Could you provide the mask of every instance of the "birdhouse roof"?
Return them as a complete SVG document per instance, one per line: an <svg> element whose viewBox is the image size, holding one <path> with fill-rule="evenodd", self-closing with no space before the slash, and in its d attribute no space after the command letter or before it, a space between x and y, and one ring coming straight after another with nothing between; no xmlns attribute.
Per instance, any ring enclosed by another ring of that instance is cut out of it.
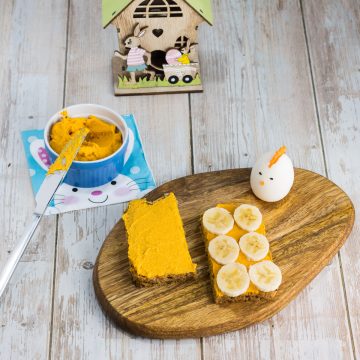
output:
<svg viewBox="0 0 360 360"><path fill-rule="evenodd" d="M114 18L116 18L124 9L135 0L102 0L102 24L104 28L108 26ZM192 8L212 26L213 21L213 17L211 4L211 0L183 0Z"/></svg>

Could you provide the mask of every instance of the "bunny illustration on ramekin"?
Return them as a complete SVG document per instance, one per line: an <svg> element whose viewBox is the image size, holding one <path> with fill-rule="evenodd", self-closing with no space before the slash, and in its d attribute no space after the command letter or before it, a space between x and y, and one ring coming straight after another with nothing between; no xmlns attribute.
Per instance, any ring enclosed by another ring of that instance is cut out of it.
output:
<svg viewBox="0 0 360 360"><path fill-rule="evenodd" d="M127 55L122 55L117 49L114 53L114 55L119 57L122 59L127 61L127 70L130 74L132 84L136 82L136 72L141 72L147 75L150 74L150 80L153 80L155 76L155 72L147 69L149 64L151 66L151 54L144 49L140 47L141 43L141 39L144 35L146 31L146 28L140 29L140 25L136 24L133 35L126 38L125 43L125 48L130 49ZM144 60L146 56L146 61Z"/></svg>

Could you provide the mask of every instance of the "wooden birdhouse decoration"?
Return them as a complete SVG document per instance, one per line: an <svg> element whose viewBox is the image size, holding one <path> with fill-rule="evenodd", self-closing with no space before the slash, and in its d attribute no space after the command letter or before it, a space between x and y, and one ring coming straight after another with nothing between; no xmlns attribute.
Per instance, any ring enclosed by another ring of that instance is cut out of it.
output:
<svg viewBox="0 0 360 360"><path fill-rule="evenodd" d="M115 95L141 94L183 92L197 92L202 91L202 86L198 53L197 31L199 24L205 21L212 25L213 19L211 4L211 0L103 0L102 7L102 22L105 29L110 24L116 26L119 44L119 49L114 52L112 63Z"/></svg>

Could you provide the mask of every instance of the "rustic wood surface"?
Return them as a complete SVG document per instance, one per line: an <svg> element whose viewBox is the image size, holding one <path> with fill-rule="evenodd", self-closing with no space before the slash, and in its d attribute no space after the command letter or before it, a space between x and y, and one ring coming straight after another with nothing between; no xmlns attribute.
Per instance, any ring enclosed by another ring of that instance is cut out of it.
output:
<svg viewBox="0 0 360 360"><path fill-rule="evenodd" d="M94 270L94 281L95 291L101 305L110 316L124 328L138 335L154 338L188 338L208 336L236 330L264 320L274 315L287 305L329 262L337 253L351 231L354 221L354 209L351 201L341 189L324 177L309 171L298 169L295 174L295 182L290 194L281 202L267 203L257 199L252 193L250 186L250 169L239 169L203 173L189 176L168 182L149 193L146 199L153 201L162 197L164 193L174 192L177 198L180 212L183 222L190 253L197 266L198 279L183 283L145 288L139 288L134 285L130 274L127 253L127 238L124 223L121 219L107 237L97 259ZM246 203L256 205L262 212L275 263L282 269L283 281L273 301L258 301L221 305L215 305L211 288L207 257L205 252L200 223L201 213L219 203Z"/></svg>
<svg viewBox="0 0 360 360"><path fill-rule="evenodd" d="M43 127L49 116L65 105L83 102L101 103L123 113L133 112L138 120L144 144L158 184L189 174L205 171L251 166L257 155L285 143L296 166L310 169L330 177L350 195L356 207L360 206L359 130L360 126L359 5L357 0L280 0L269 2L257 0L213 0L216 26L201 25L199 47L204 89L203 94L129 97L114 98L110 63L114 48L118 47L116 30L101 28L99 0L68 0L48 1L2 0L0 16L0 197L0 225L2 232L0 243L0 269L23 231L34 205L25 159L21 147L20 130ZM258 325L224 335L185 340L151 340L132 336L118 328L101 311L96 301L91 281L92 267L104 239L121 216L124 204L74 213L44 219L0 304L0 359L239 359L305 359L355 359L360 357L359 224L357 219L352 234L338 256L280 313Z"/></svg>

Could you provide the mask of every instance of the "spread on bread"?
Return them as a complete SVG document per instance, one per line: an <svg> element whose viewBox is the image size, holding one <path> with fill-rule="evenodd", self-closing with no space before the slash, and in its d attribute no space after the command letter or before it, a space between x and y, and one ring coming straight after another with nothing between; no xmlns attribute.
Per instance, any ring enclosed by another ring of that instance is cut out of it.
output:
<svg viewBox="0 0 360 360"><path fill-rule="evenodd" d="M281 270L272 260L269 241L266 237L265 227L260 210L256 206L245 204L220 204L215 207L205 211L202 218L202 226L205 244L207 251L214 296L216 304L261 298L271 298L276 295L276 291L280 285L282 280Z"/></svg>
<svg viewBox="0 0 360 360"><path fill-rule="evenodd" d="M147 202L146 199L135 200L130 202L128 209L123 216L127 234L128 242L128 255L130 263L130 270L137 286L145 286L180 281L195 277L196 273L196 265L192 261L188 248L175 194L171 193L151 203Z"/></svg>

